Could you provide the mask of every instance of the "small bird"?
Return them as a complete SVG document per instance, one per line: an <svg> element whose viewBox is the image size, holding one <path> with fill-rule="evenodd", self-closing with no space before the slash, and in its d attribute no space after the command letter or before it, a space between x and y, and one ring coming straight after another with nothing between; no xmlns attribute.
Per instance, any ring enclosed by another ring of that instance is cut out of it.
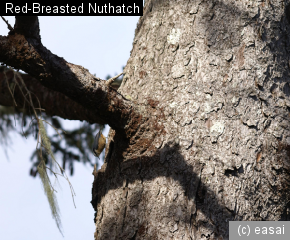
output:
<svg viewBox="0 0 290 240"><path fill-rule="evenodd" d="M102 133L101 130L96 134L93 145L93 153L96 157L100 158L99 157L104 148L106 144L106 139Z"/></svg>

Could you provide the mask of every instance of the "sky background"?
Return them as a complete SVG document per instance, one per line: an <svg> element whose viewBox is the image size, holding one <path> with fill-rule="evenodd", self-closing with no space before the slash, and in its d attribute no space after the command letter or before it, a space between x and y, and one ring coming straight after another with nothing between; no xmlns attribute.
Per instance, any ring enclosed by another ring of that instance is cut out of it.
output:
<svg viewBox="0 0 290 240"><path fill-rule="evenodd" d="M15 133L10 135L11 141L7 150L8 158L0 145L0 239L11 240L55 240L68 239L72 240L87 239L94 239L94 211L91 204L91 192L93 180L92 166L74 162L75 169L74 176L69 177L76 193L76 209L74 207L69 187L65 179L60 179L61 188L56 195L60 208L64 237L60 234L52 217L50 209L39 178L33 178L28 175L31 166L30 157L36 146L35 138L26 139ZM139 17L101 17L39 17L42 42L51 52L63 58L67 61L85 67L93 74L103 79L109 74L114 76L122 72L122 68L126 63L130 55L136 25ZM7 35L8 31L6 24L0 18L0 35ZM80 121L66 121L65 128L73 128L80 125ZM10 24L14 26L14 17L6 17ZM104 133L107 137L108 128Z"/></svg>

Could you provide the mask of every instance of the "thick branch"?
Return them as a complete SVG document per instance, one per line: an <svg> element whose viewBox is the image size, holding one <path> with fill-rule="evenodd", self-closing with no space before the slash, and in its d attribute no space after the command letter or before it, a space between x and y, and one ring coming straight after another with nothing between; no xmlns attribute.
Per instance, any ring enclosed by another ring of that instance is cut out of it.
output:
<svg viewBox="0 0 290 240"><path fill-rule="evenodd" d="M16 18L16 31L8 36L0 36L0 61L17 69L21 69L38 80L44 86L52 90L62 93L91 111L98 116L98 123L108 123L114 130L123 130L129 128L130 123L136 125L136 120L142 118L134 106L132 102L127 100L109 86L107 86L106 81L95 78L88 70L80 66L69 63L63 59L53 54L43 46L39 39L26 37L18 33L22 28ZM27 29L23 32L35 33L38 29L32 30L34 25L35 29L39 26L32 19L30 27L22 27Z"/></svg>
<svg viewBox="0 0 290 240"><path fill-rule="evenodd" d="M20 74L26 85L29 91L33 92L32 98L34 106L38 108L39 102L41 103L41 108L45 109L45 113L50 116L58 116L65 119L76 120L85 120L92 123L96 122L104 124L101 118L98 117L98 115L86 108L72 100L63 94L49 89L41 85L37 79L31 77L27 74ZM0 70L0 105L7 106L15 106L15 104L8 87L13 85L13 80L14 74L13 70L9 70L4 74L5 67L1 67ZM13 96L16 102L18 108L23 108L24 104L24 98L21 92L18 87L15 87L15 91L13 91ZM29 104L25 104L25 108L29 108ZM20 83L19 79L17 77L16 80Z"/></svg>

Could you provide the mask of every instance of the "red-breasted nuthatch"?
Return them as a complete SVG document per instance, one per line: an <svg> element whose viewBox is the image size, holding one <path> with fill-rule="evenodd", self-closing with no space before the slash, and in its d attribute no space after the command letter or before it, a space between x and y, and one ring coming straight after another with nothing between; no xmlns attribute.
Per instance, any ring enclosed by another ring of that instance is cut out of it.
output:
<svg viewBox="0 0 290 240"><path fill-rule="evenodd" d="M100 130L96 135L94 140L93 147L93 153L96 157L100 158L99 157L104 148L106 144L106 139Z"/></svg>

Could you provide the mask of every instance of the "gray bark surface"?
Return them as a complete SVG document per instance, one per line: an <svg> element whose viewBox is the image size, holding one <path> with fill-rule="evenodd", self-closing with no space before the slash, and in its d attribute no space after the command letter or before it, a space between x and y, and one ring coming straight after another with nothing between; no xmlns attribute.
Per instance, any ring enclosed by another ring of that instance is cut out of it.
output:
<svg viewBox="0 0 290 240"><path fill-rule="evenodd" d="M94 172L93 198L92 203L96 211L95 219L96 225L95 239L228 239L229 221L236 220L250 221L257 220L290 220L289 207L290 134L289 115L290 108L289 63L289 42L288 1L212 0L178 1L152 0L145 3L144 15L138 22L130 58L124 70L125 75L119 92L142 110L143 106L152 106L151 110L146 113L152 121L148 121L141 126L131 139L125 141L114 130L110 131L109 139L105 162L101 170Z"/></svg>

